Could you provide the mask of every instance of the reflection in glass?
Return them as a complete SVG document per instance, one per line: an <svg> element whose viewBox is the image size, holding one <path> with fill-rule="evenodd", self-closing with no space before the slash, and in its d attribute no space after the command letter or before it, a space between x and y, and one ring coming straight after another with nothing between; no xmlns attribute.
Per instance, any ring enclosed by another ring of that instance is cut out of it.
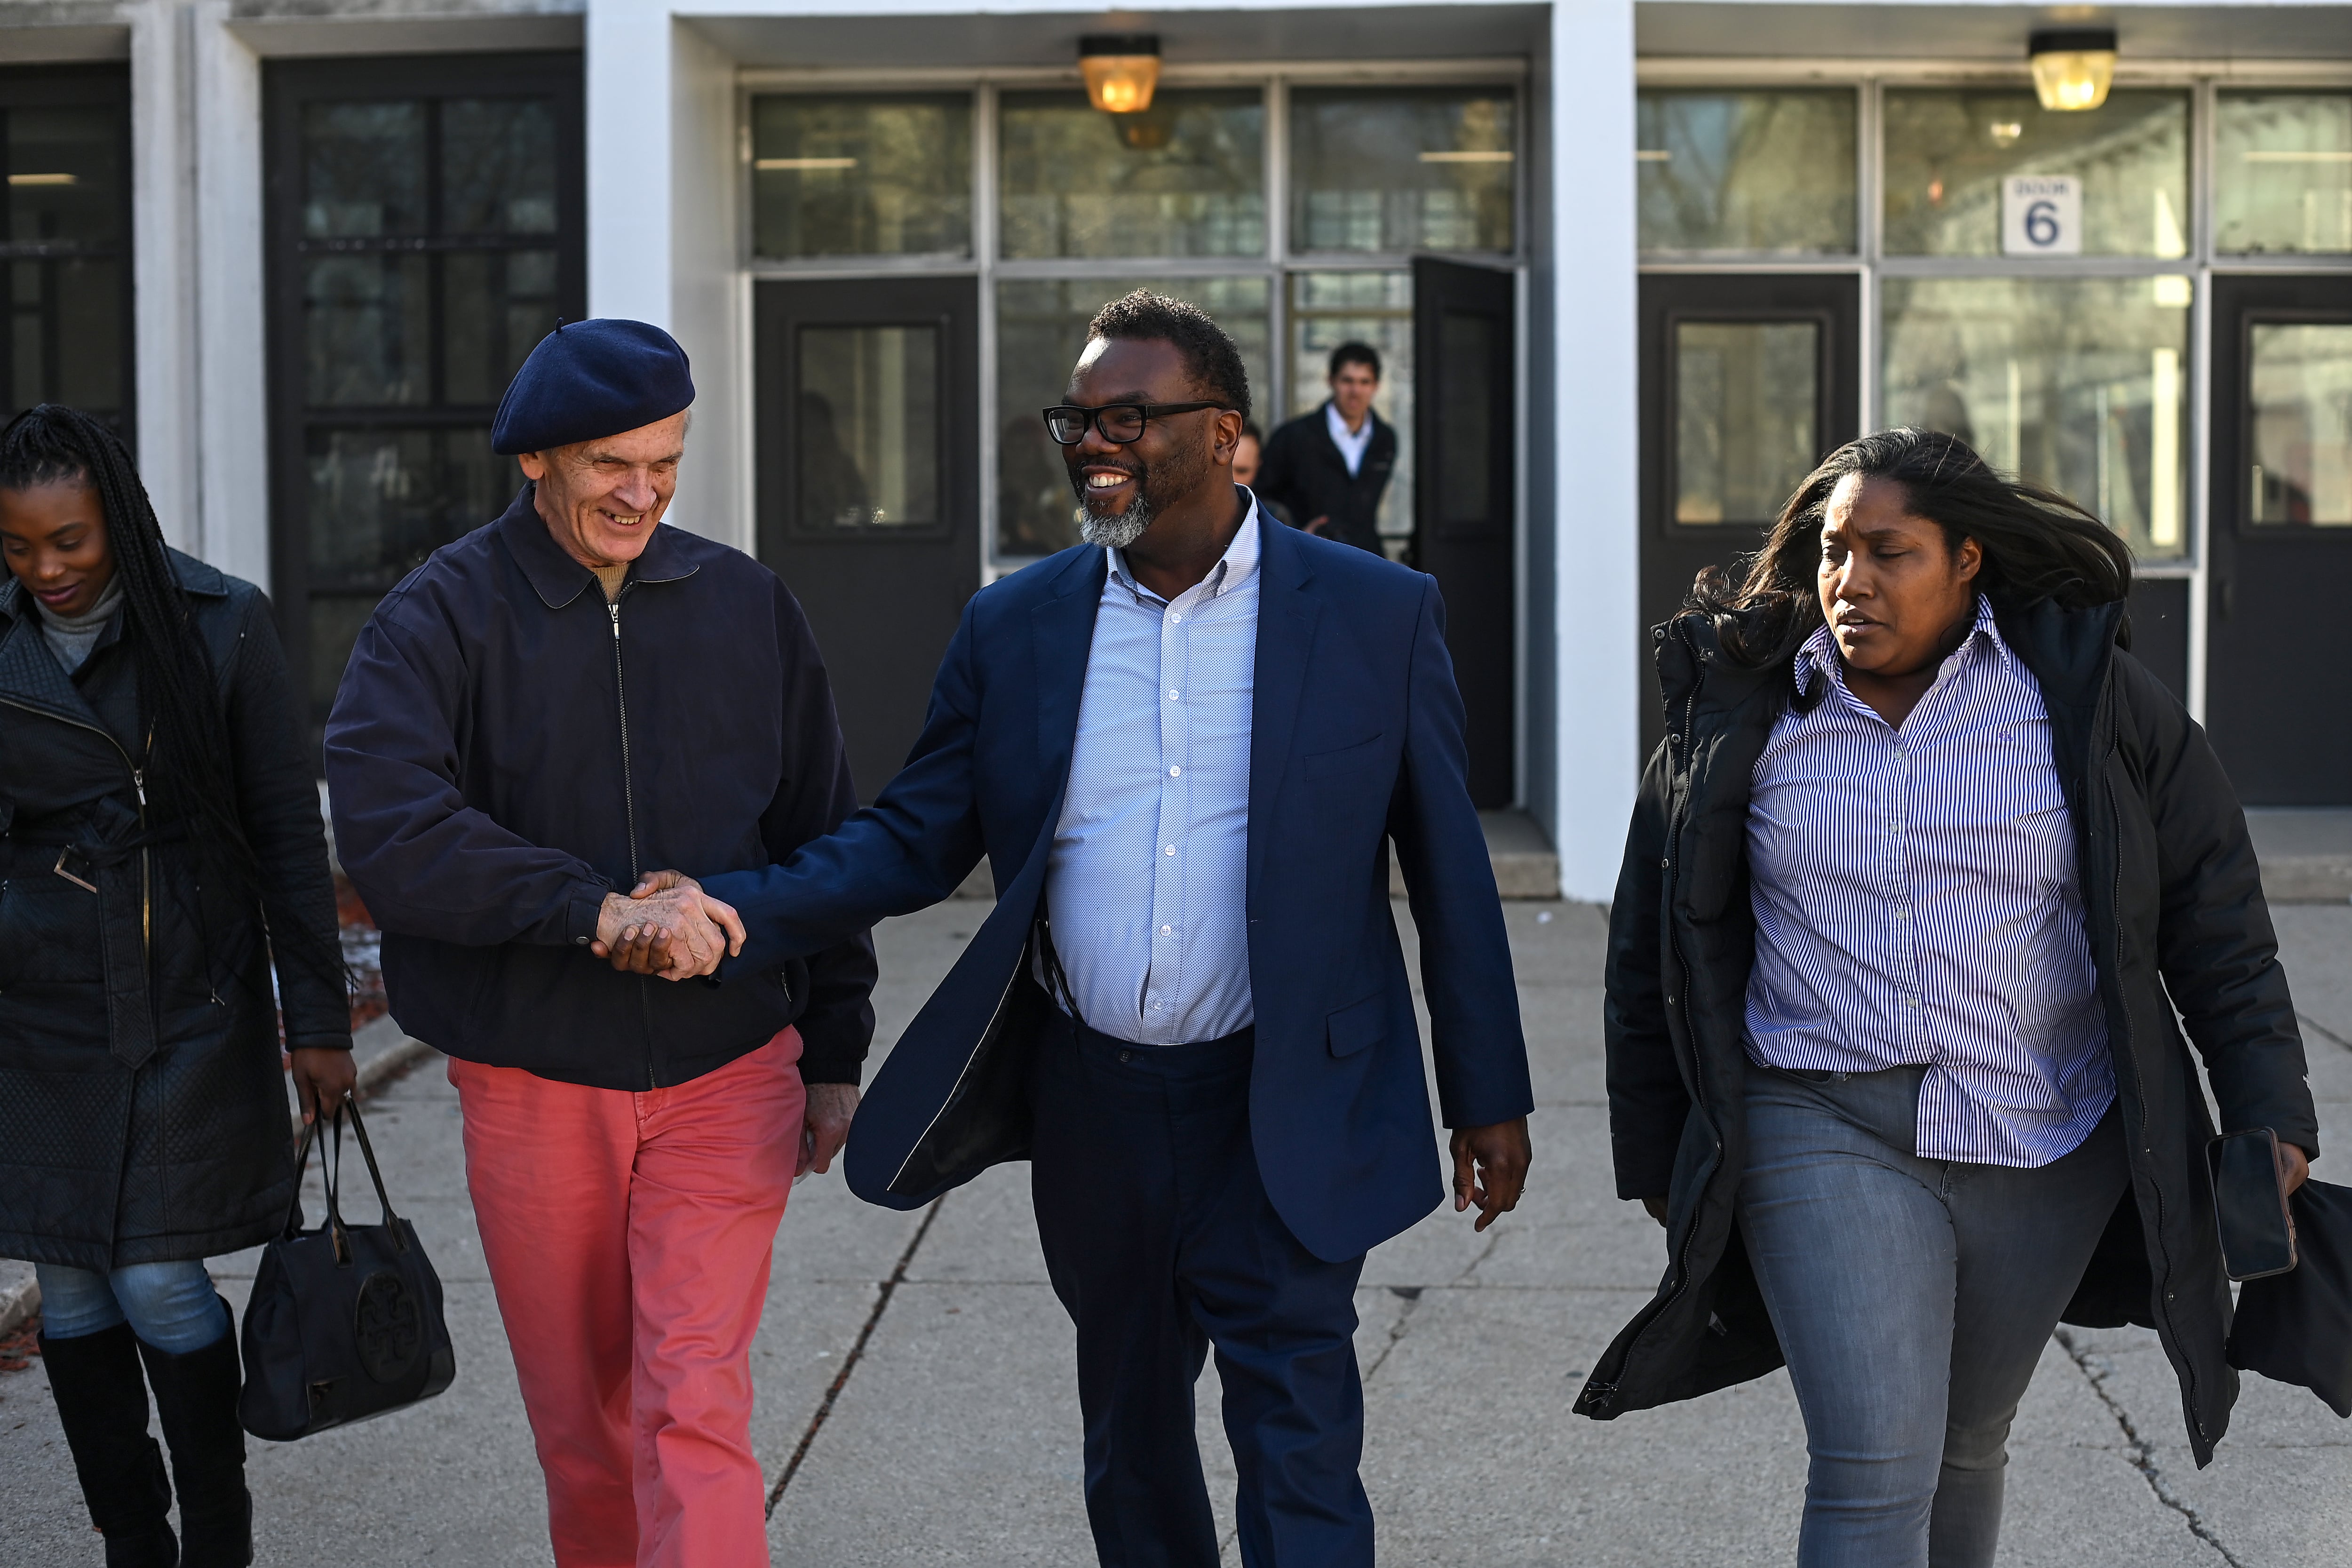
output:
<svg viewBox="0 0 2352 1568"><path fill-rule="evenodd" d="M456 251L444 256L444 402L496 404L532 348L555 327L557 312L557 252L536 250Z"/></svg>
<svg viewBox="0 0 2352 1568"><path fill-rule="evenodd" d="M2227 254L2308 254L2352 252L2352 93L2224 92L2217 97L2213 197L2216 248Z"/></svg>
<svg viewBox="0 0 2352 1568"><path fill-rule="evenodd" d="M931 526L940 521L939 328L918 326L802 327L797 344L799 387L793 448L797 495L793 526L804 531Z"/></svg>
<svg viewBox="0 0 2352 1568"><path fill-rule="evenodd" d="M1644 89L1637 104L1637 191L1640 245L1644 250L1850 253L1856 247L1856 98L1852 90L1752 92Z"/></svg>
<svg viewBox="0 0 2352 1568"><path fill-rule="evenodd" d="M306 435L310 570L314 585L324 590L387 590L439 546L489 521L502 509L520 481L512 462L490 453L488 427L451 429L311 430Z"/></svg>
<svg viewBox="0 0 2352 1568"><path fill-rule="evenodd" d="M1069 376L1086 343L1086 326L1102 305L1141 286L1194 303L1212 314L1241 350L1255 404L1265 399L1270 341L1268 280L1260 276L1171 279L1000 280L997 286L999 437L996 554L1014 557L1045 555L1076 543L1075 495L1060 448L1053 443L1037 411L1063 401Z"/></svg>
<svg viewBox="0 0 2352 1568"><path fill-rule="evenodd" d="M775 259L859 255L936 255L962 257L971 254L971 99L966 94L854 97L761 96L751 105L753 243L755 256Z"/></svg>
<svg viewBox="0 0 2352 1568"><path fill-rule="evenodd" d="M8 240L15 243L70 241L110 245L121 240L126 147L122 112L118 109L21 108L5 113Z"/></svg>
<svg viewBox="0 0 2352 1568"><path fill-rule="evenodd" d="M2030 87L2012 89L1889 89L1884 98L1885 251L1893 255L1987 256L2001 253L2001 184L2011 174L2073 175L2082 182L2082 254L2175 258L2187 255L2189 96L2179 90L2117 89L2095 111L2044 111Z"/></svg>
<svg viewBox="0 0 2352 1568"><path fill-rule="evenodd" d="M1381 354L1382 374L1373 403L1375 414L1398 430L1398 456L1376 516L1376 526L1383 539L1408 539L1413 531L1415 381L1412 272L1400 269L1374 271L1319 271L1294 273L1289 277L1289 389L1286 407L1264 406L1256 418L1268 432L1286 416L1313 412L1328 398L1328 354L1349 341L1369 343Z"/></svg>
<svg viewBox="0 0 2352 1568"><path fill-rule="evenodd" d="M2251 519L2257 524L2352 526L2352 323L2256 323L2250 330L2250 374L2252 454Z"/></svg>
<svg viewBox="0 0 2352 1568"><path fill-rule="evenodd" d="M1299 89L1291 93L1291 247L1300 251L1509 251L1514 246L1516 170L1515 100L1510 89Z"/></svg>
<svg viewBox="0 0 2352 1568"><path fill-rule="evenodd" d="M2183 406L2189 279L1887 279L1882 285L1885 422L1928 426L1960 436L1997 467L2052 487L2093 510L2144 556L2178 557L2183 552Z"/></svg>
<svg viewBox="0 0 2352 1568"><path fill-rule="evenodd" d="M1266 247L1263 155L1264 109L1258 89L1160 90L1150 110L1116 116L1093 110L1082 92L1006 93L1001 110L1003 254L1007 258L1261 255Z"/></svg>
<svg viewBox="0 0 2352 1568"><path fill-rule="evenodd" d="M1675 324L1674 521L1685 525L1770 523L1820 458L1817 426L1820 326L1812 321L1685 321Z"/></svg>
<svg viewBox="0 0 2352 1568"><path fill-rule="evenodd" d="M557 226L555 184L557 167L554 107L547 99L451 100L441 106L442 209L439 231L446 234L551 234Z"/></svg>
<svg viewBox="0 0 2352 1568"><path fill-rule="evenodd" d="M303 234L311 237L340 237L423 233L426 226L425 106L421 100L362 101L308 102L300 116L304 178Z"/></svg>
<svg viewBox="0 0 2352 1568"><path fill-rule="evenodd" d="M430 402L431 311L428 295L429 258L422 254L374 254L310 256L302 260L307 400L312 406L407 405Z"/></svg>

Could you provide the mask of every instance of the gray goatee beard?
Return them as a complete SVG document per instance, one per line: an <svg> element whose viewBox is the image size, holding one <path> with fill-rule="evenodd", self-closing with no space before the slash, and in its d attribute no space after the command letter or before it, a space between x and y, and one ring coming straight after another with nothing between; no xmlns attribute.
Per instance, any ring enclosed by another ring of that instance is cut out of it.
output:
<svg viewBox="0 0 2352 1568"><path fill-rule="evenodd" d="M1138 492L1125 510L1107 518L1095 516L1083 503L1075 509L1074 517L1081 541L1088 544L1124 551L1147 531L1156 512L1139 484Z"/></svg>

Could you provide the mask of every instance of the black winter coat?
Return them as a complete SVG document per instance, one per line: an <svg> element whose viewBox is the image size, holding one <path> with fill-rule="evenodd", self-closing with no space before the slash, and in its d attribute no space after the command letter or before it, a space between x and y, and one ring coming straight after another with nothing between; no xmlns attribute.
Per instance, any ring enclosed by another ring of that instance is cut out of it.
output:
<svg viewBox="0 0 2352 1568"><path fill-rule="evenodd" d="M592 1087L635 1090L682 1084L737 1059L796 1023L803 1081L856 1083L872 1030L873 948L865 933L725 984L618 973L589 952L603 899L644 873L671 868L697 877L766 865L829 833L856 805L824 667L798 602L771 571L742 552L667 524L658 525L609 605L594 575L553 542L526 483L501 518L438 551L381 602L360 635L325 730L326 763L341 860L381 929L390 1009L406 1030L451 1056Z"/></svg>
<svg viewBox="0 0 2352 1568"><path fill-rule="evenodd" d="M2315 1153L2316 1122L2300 1037L2242 814L2201 730L2138 662L2117 647L2122 605L2069 612L2046 602L2021 611L1995 605L2000 633L2040 681L2076 837L2085 920L2113 1052L2132 1181L2063 1318L2083 1326L2153 1326L2179 1379L2190 1444L2201 1466L2226 1430L2238 1381L2224 1354L2232 1305L2216 1232L2205 1146L2213 1133L2179 1009L2228 1130L2263 1126ZM1708 618L1686 613L1655 633L1668 734L1645 771L1612 913L1605 1007L1612 1147L1622 1198L1668 1197L1667 1268L1657 1292L1598 1362L1575 1407L1598 1419L1694 1396L1772 1371L1783 1361L1735 1225L1735 1199L1746 1161L1744 1005L1756 940L1746 852L1753 767L1793 690L1790 663L1750 668L1727 658Z"/></svg>
<svg viewBox="0 0 2352 1568"><path fill-rule="evenodd" d="M212 659L231 742L238 805L268 891L257 908L204 878L182 824L143 805L152 727L140 713L133 661L119 616L70 679L43 637L37 607L12 576L0 588L0 1255L95 1269L217 1255L261 1242L284 1222L295 1176L267 928L302 922L333 942L334 903L313 772L303 754L297 705L266 599L255 586L175 552L171 554ZM350 1048L348 1000L338 976L280 962L276 970L288 1047Z"/></svg>
<svg viewBox="0 0 2352 1568"><path fill-rule="evenodd" d="M1327 426L1326 404L1277 427L1264 445L1261 468L1254 490L1262 499L1276 505L1292 525L1302 528L1318 517L1328 517L1323 536L1377 553L1383 553L1376 513L1398 457L1398 438L1394 427L1368 411L1374 429L1357 473L1351 475Z"/></svg>

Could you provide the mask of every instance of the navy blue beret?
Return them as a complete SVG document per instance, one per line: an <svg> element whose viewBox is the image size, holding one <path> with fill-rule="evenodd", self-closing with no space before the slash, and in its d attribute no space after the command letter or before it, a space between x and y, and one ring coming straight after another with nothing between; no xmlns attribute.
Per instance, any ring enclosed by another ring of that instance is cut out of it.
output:
<svg viewBox="0 0 2352 1568"><path fill-rule="evenodd" d="M623 319L594 319L561 325L538 343L513 379L499 405L492 430L492 450L501 456L515 456L604 437L658 422L689 407L695 397L687 354L668 332L646 323Z"/></svg>

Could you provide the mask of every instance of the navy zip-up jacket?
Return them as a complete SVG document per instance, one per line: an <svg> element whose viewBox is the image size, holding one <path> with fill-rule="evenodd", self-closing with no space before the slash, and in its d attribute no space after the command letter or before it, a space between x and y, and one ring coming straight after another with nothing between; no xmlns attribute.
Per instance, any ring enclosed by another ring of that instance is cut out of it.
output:
<svg viewBox="0 0 2352 1568"><path fill-rule="evenodd" d="M408 1032L452 1056L593 1087L637 1089L685 1083L743 1056L797 1022L805 1081L856 1083L872 1031L873 948L866 932L725 984L619 973L589 951L603 899L645 872L674 868L701 874L767 866L833 830L856 805L824 667L798 602L771 571L738 551L667 525L658 526L611 606L591 574L551 539L527 485L499 520L439 550L380 603L360 635L326 727L325 752L339 858L383 934L383 962L391 1010Z"/></svg>

